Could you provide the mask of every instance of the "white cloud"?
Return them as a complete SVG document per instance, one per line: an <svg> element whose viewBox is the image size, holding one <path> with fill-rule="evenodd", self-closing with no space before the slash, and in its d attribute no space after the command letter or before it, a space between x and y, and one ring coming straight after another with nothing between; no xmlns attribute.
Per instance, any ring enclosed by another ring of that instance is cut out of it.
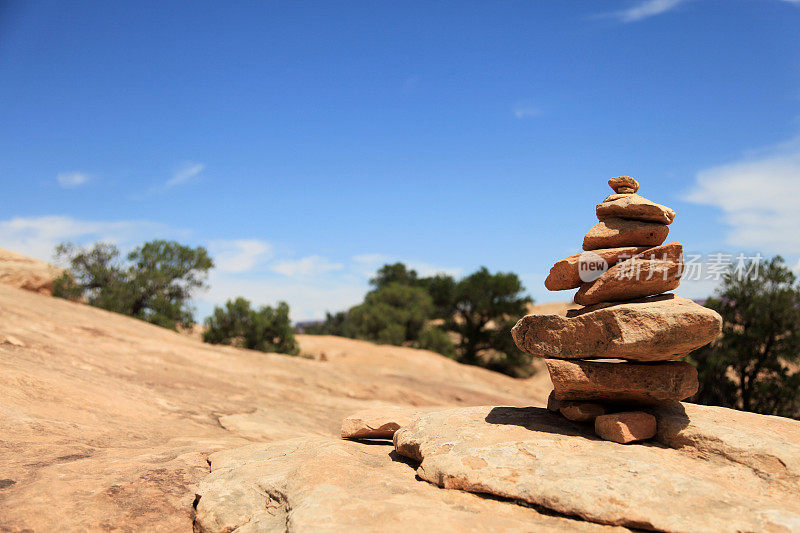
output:
<svg viewBox="0 0 800 533"><path fill-rule="evenodd" d="M70 172L66 173L59 173L56 178L59 185L63 188L74 188L86 184L90 179L90 175L80 172Z"/></svg>
<svg viewBox="0 0 800 533"><path fill-rule="evenodd" d="M187 163L180 168L174 173L172 178L165 183L165 188L171 188L186 183L199 174L204 170L205 165L198 163Z"/></svg>
<svg viewBox="0 0 800 533"><path fill-rule="evenodd" d="M167 235L180 236L186 233L170 229L161 224L145 221L88 221L75 219L67 216L44 216L42 217L18 217L0 222L0 247L14 251L46 261L52 261L54 248L62 242L69 241L81 244L98 241L111 242L121 247L136 245L149 238Z"/></svg>
<svg viewBox="0 0 800 533"><path fill-rule="evenodd" d="M302 277L317 276L329 272L340 270L344 267L341 263L334 263L323 257L317 255L313 255L297 260L284 260L276 262L271 265L271 269L275 272L291 277Z"/></svg>
<svg viewBox="0 0 800 533"><path fill-rule="evenodd" d="M536 117L542 115L542 112L540 108L531 105L517 104L513 109L513 114L515 118L520 119Z"/></svg>
<svg viewBox="0 0 800 533"><path fill-rule="evenodd" d="M291 318L295 320L323 319L327 310L333 312L347 309L361 302L368 289L366 281L355 281L347 279L331 279L328 275L320 278L297 280L288 279L282 276L276 277L243 278L212 272L209 281L210 290L198 296L198 319L209 314L214 305L220 305L229 299L242 295L256 305L268 305L273 306L279 301L286 301L290 306Z"/></svg>
<svg viewBox="0 0 800 533"><path fill-rule="evenodd" d="M775 147L750 154L737 161L701 171L696 175L696 184L686 197L688 201L720 208L724 214L725 222L731 227L726 242L739 247L748 247L767 253L795 254L800 252L800 204L798 198L800 187L800 135L790 141Z"/></svg>
<svg viewBox="0 0 800 533"><path fill-rule="evenodd" d="M407 267L416 271L422 277L429 277L438 274L445 274L457 277L462 275L463 269L456 267L446 267L424 262L412 261L408 261L391 256L373 253L357 255L352 257L353 262L356 263L356 271L365 277L373 277L378 268L385 264L389 264L399 262L405 263Z"/></svg>
<svg viewBox="0 0 800 533"><path fill-rule="evenodd" d="M645 0L634 5L626 9L607 14L616 18L625 23L629 23L639 21L647 18L665 13L675 8L688 0Z"/></svg>
<svg viewBox="0 0 800 533"><path fill-rule="evenodd" d="M272 254L272 245L265 241L257 239L237 239L233 240L218 240L209 242L209 249L215 261L216 268L223 272L240 273L248 271L255 267L260 262L269 259Z"/></svg>

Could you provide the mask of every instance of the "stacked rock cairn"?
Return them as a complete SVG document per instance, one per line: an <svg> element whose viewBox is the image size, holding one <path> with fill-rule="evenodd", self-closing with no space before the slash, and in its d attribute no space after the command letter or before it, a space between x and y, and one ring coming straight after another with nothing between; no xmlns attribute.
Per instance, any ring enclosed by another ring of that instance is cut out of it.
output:
<svg viewBox="0 0 800 533"><path fill-rule="evenodd" d="M654 406L680 401L696 394L698 387L697 372L691 364L680 360L694 350L714 340L721 332L722 319L716 312L668 292L678 287L683 270L683 245L677 242L664 244L676 214L673 210L638 195L639 183L628 175L609 179L608 183L615 192L596 207L598 223L585 235L582 252L556 262L544 284L549 291L578 289L573 301L583 308L568 311L567 316L536 314L524 316L511 331L519 349L545 360L554 388L548 400L548 409L558 412L569 420L594 424L595 433L603 439L626 443L649 439L657 433L657 420L648 410Z"/></svg>

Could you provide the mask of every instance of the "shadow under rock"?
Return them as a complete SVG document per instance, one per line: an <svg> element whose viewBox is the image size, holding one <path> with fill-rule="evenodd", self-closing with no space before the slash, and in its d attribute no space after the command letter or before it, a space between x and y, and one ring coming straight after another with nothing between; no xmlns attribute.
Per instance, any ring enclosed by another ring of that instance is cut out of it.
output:
<svg viewBox="0 0 800 533"><path fill-rule="evenodd" d="M485 421L491 424L519 426L529 430L570 436L581 437L593 440L598 440L589 424L582 424L570 421L560 415L539 407L494 407L486 416Z"/></svg>
<svg viewBox="0 0 800 533"><path fill-rule="evenodd" d="M392 461L405 464L415 470L416 470L419 465L419 462L409 458L401 455L394 450L392 450L388 455Z"/></svg>

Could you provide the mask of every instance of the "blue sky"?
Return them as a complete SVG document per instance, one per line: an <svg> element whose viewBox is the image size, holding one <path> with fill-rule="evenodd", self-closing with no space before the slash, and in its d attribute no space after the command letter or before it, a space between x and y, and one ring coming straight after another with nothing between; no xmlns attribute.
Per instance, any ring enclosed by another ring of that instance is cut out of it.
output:
<svg viewBox="0 0 800 533"><path fill-rule="evenodd" d="M553 262L579 250L584 233L595 223L594 206L610 192L605 180L624 173L639 178L642 195L679 211L668 240L683 241L687 252L780 253L800 268L800 2L783 0L513 1L459 2L348 2L3 2L0 8L0 246L47 259L56 242L110 240L126 248L157 236L209 247L218 260L209 291L197 298L200 317L224 299L241 294L263 304L287 299L296 319L314 318L359 302L376 267L387 261L404 260L426 274L439 271L465 275L480 266L519 273L536 301L569 300L571 292L548 293L541 284ZM678 293L700 298L714 289L713 279L684 283Z"/></svg>

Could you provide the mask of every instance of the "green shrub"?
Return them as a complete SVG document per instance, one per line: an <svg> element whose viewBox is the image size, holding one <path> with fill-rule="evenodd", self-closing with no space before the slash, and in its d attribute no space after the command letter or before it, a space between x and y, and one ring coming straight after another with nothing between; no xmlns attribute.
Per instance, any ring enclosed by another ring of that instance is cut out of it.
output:
<svg viewBox="0 0 800 533"><path fill-rule="evenodd" d="M691 359L697 367L700 384L699 393L691 400L699 403L722 406L760 413L800 418L800 312L800 286L795 275L778 256L766 263L758 265L758 275L743 276L731 269L724 277L715 297L708 299L706 306L720 313L723 319L723 335L711 344L691 353ZM743 271L754 272L756 265L751 262Z"/></svg>
<svg viewBox="0 0 800 533"><path fill-rule="evenodd" d="M154 240L134 249L122 260L118 249L113 244L99 243L90 248L82 248L66 243L56 247L56 257L68 263L68 270L54 282L53 295L67 299L84 301L88 304L131 316L174 330L179 326L188 327L193 323L193 310L190 305L191 296L196 291L204 288L208 272L213 266L213 262L204 247L191 248L172 241Z"/></svg>
<svg viewBox="0 0 800 533"><path fill-rule="evenodd" d="M297 355L299 350L289 316L289 305L280 301L275 308L264 306L256 310L252 308L248 300L240 297L233 300L228 300L224 307L217 306L205 322L206 329L203 334L204 343L224 344L261 351Z"/></svg>

